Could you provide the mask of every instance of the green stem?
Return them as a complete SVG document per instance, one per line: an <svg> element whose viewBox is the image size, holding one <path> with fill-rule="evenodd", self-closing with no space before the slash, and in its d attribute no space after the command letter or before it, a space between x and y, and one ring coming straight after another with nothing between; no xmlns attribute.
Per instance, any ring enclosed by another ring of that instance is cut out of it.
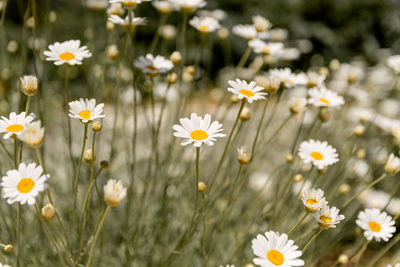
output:
<svg viewBox="0 0 400 267"><path fill-rule="evenodd" d="M247 61L252 51L252 48L248 46L247 47L238 64L236 68L236 70L240 70L245 64Z"/></svg>
<svg viewBox="0 0 400 267"><path fill-rule="evenodd" d="M84 130L83 143L80 158L77 171L74 182L74 195L73 210L75 210L76 206L78 191L79 180L81 167L83 159L83 155L85 150L87 135L88 128L88 124L86 122L84 125Z"/></svg>
<svg viewBox="0 0 400 267"><path fill-rule="evenodd" d="M18 167L18 140L16 136L12 137L14 138L14 156L13 154L14 158L13 158L14 160L14 168L17 169Z"/></svg>
<svg viewBox="0 0 400 267"><path fill-rule="evenodd" d="M292 114L288 116L281 124L278 128L266 142L266 145L270 143L273 139L282 129L286 124L292 117Z"/></svg>
<svg viewBox="0 0 400 267"><path fill-rule="evenodd" d="M324 229L322 228L320 228L318 232L312 236L312 237L306 245L302 250L302 254L304 254L311 244L320 234Z"/></svg>
<svg viewBox="0 0 400 267"><path fill-rule="evenodd" d="M258 124L256 133L252 146L251 152L254 159L256 145L257 143L260 132L260 130L261 130L265 115L269 102L269 100L268 98L265 102L261 117Z"/></svg>
<svg viewBox="0 0 400 267"><path fill-rule="evenodd" d="M27 116L29 111L31 100L31 96L27 96L26 106L25 111L25 116Z"/></svg>
<svg viewBox="0 0 400 267"><path fill-rule="evenodd" d="M381 258L393 247L400 242L400 233L395 236L395 237L391 239L389 243L388 243L382 248L381 248L377 254L376 253L370 262L369 260L369 264L365 267L371 267L376 266L376 264L380 258Z"/></svg>
<svg viewBox="0 0 400 267"><path fill-rule="evenodd" d="M150 54L153 54L155 49L156 48L159 41L160 34L160 30L165 23L167 22L168 14L162 14L159 25L158 26L156 30L152 41L151 44L149 51Z"/></svg>
<svg viewBox="0 0 400 267"><path fill-rule="evenodd" d="M203 259L207 258L206 257L206 211L205 196L205 192L201 193L202 199L202 240L202 249Z"/></svg>
<svg viewBox="0 0 400 267"><path fill-rule="evenodd" d="M312 166L306 177L304 179L300 189L297 196L299 197L301 194L308 179L309 179L314 168L314 165L312 165Z"/></svg>
<svg viewBox="0 0 400 267"><path fill-rule="evenodd" d="M300 226L302 222L306 219L309 214L307 211L305 214L296 224L287 234L288 235L289 235L299 227L297 226Z"/></svg>
<svg viewBox="0 0 400 267"><path fill-rule="evenodd" d="M107 206L101 219L98 226L96 231L94 237L89 254L88 260L86 266L87 267L89 267L90 266L93 259L94 253L95 248L98 237L103 227L108 214L111 209L111 207L109 206Z"/></svg>
<svg viewBox="0 0 400 267"><path fill-rule="evenodd" d="M21 205L22 204L18 203L17 210L17 226L16 230L17 236L17 248L16 263L16 267L19 267L20 265L21 246L21 226L22 220Z"/></svg>
<svg viewBox="0 0 400 267"><path fill-rule="evenodd" d="M68 114L68 108L70 95L69 97L69 69L68 64L65 64L65 94L64 107L67 120L68 135L67 139L68 143L68 148L69 156L73 173L75 173L75 167L74 160L72 152L72 134L70 118Z"/></svg>
<svg viewBox="0 0 400 267"><path fill-rule="evenodd" d="M362 257L362 256L366 250L370 241L366 240L365 241L360 249L360 251L359 251L357 259L354 265L354 267L360 266L359 265L360 261Z"/></svg>

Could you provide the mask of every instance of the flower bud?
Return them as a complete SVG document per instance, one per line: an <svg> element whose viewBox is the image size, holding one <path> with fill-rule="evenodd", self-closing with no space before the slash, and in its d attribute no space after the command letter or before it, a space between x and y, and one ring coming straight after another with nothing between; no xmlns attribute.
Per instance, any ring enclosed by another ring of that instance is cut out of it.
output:
<svg viewBox="0 0 400 267"><path fill-rule="evenodd" d="M53 219L56 214L56 211L53 205L52 204L48 204L42 208L42 214L43 218L48 219L46 220L50 220Z"/></svg>
<svg viewBox="0 0 400 267"><path fill-rule="evenodd" d="M293 155L291 154L287 154L285 158L286 162L288 163L292 163L294 159Z"/></svg>
<svg viewBox="0 0 400 267"><path fill-rule="evenodd" d="M176 66L181 64L182 60L182 56L180 52L179 51L175 51L171 54L170 58L171 62Z"/></svg>
<svg viewBox="0 0 400 267"><path fill-rule="evenodd" d="M117 181L112 179L107 182L107 183L104 187L104 199L108 206L112 208L116 207L125 197L126 195L126 188L122 185L121 181Z"/></svg>
<svg viewBox="0 0 400 267"><path fill-rule="evenodd" d="M205 183L203 182L199 182L198 185L198 192L203 193L205 192L207 187Z"/></svg>
<svg viewBox="0 0 400 267"><path fill-rule="evenodd" d="M38 84L37 77L32 75L27 75L29 76L24 76L20 78L21 82L21 85L23 93L28 96L34 96L36 93L38 89Z"/></svg>
<svg viewBox="0 0 400 267"><path fill-rule="evenodd" d="M240 114L240 118L242 121L246 121L250 120L251 116L251 110L249 108L245 107L244 107Z"/></svg>
<svg viewBox="0 0 400 267"><path fill-rule="evenodd" d="M365 149L359 149L358 151L357 149L356 156L358 159L364 159L366 155L366 153Z"/></svg>
<svg viewBox="0 0 400 267"><path fill-rule="evenodd" d="M9 253L13 251L13 246L10 244L9 244L5 246L4 249L5 252Z"/></svg>
<svg viewBox="0 0 400 267"><path fill-rule="evenodd" d="M354 129L353 131L355 135L360 136L362 136L363 135L365 131L365 127L362 125L357 125Z"/></svg>
<svg viewBox="0 0 400 267"><path fill-rule="evenodd" d="M388 174L393 175L397 174L400 170L400 158L396 157L392 152L389 157L384 168L385 168L385 170Z"/></svg>
<svg viewBox="0 0 400 267"><path fill-rule="evenodd" d="M173 84L177 82L178 77L176 73L172 73L168 75L166 79L167 79L168 83Z"/></svg>
<svg viewBox="0 0 400 267"><path fill-rule="evenodd" d="M227 28L223 27L222 27L217 31L217 35L220 39L224 39L228 38L229 34L229 30Z"/></svg>
<svg viewBox="0 0 400 267"><path fill-rule="evenodd" d="M98 132L102 130L102 123L98 121L94 122L92 125L92 129L94 132Z"/></svg>
<svg viewBox="0 0 400 267"><path fill-rule="evenodd" d="M109 21L107 21L106 24L106 29L109 31L113 31L115 28L115 24L113 22Z"/></svg>
<svg viewBox="0 0 400 267"><path fill-rule="evenodd" d="M346 184L341 184L339 187L339 192L341 195L345 195L345 194L349 193L351 188L350 185Z"/></svg>
<svg viewBox="0 0 400 267"><path fill-rule="evenodd" d="M231 94L230 101L233 103L238 103L239 101L238 95L234 94L232 96Z"/></svg>
<svg viewBox="0 0 400 267"><path fill-rule="evenodd" d="M301 182L303 180L303 176L301 174L297 174L294 176L294 180L297 184L297 182Z"/></svg>
<svg viewBox="0 0 400 267"><path fill-rule="evenodd" d="M109 162L105 160L102 160L100 163L101 168L106 169L110 168L109 167Z"/></svg>
<svg viewBox="0 0 400 267"><path fill-rule="evenodd" d="M84 153L84 158L85 162L89 163L92 162L94 158L93 154L92 149L87 149Z"/></svg>
<svg viewBox="0 0 400 267"><path fill-rule="evenodd" d="M320 110L319 117L322 123L326 122L330 119L331 113L331 111L329 109L325 108L321 108Z"/></svg>
<svg viewBox="0 0 400 267"><path fill-rule="evenodd" d="M344 264L348 264L349 259L347 255L343 254L341 254L338 258L338 262L341 264L346 265Z"/></svg>
<svg viewBox="0 0 400 267"><path fill-rule="evenodd" d="M251 159L251 152L244 146L242 146L237 149L237 158L239 162L239 163L243 164L247 164Z"/></svg>
<svg viewBox="0 0 400 267"><path fill-rule="evenodd" d="M115 59L119 56L119 51L117 45L113 44L111 45L107 48L107 55L109 58L114 60Z"/></svg>
<svg viewBox="0 0 400 267"><path fill-rule="evenodd" d="M289 105L290 103L290 110L292 114L296 114L301 113L305 109L307 102L307 100L303 97L296 97L291 99Z"/></svg>
<svg viewBox="0 0 400 267"><path fill-rule="evenodd" d="M329 67L332 71L337 71L339 69L340 65L340 63L338 59L334 59L330 62Z"/></svg>

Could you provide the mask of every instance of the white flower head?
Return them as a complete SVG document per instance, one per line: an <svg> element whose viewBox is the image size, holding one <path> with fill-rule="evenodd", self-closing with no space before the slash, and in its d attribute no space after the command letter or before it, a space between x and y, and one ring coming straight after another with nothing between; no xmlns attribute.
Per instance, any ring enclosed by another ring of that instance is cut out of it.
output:
<svg viewBox="0 0 400 267"><path fill-rule="evenodd" d="M301 199L305 208L307 212L312 213L314 213L324 207L328 204L324 196L324 192L320 189L314 190L316 189L310 189L302 191L302 194Z"/></svg>
<svg viewBox="0 0 400 267"><path fill-rule="evenodd" d="M248 41L256 38L258 34L254 26L252 25L244 25L238 24L240 25L235 25L232 30L233 33L246 40L248 40Z"/></svg>
<svg viewBox="0 0 400 267"><path fill-rule="evenodd" d="M221 129L222 125L217 121L211 122L211 115L207 114L202 118L195 113L192 113L190 118L181 118L180 121L181 125L173 124L173 129L177 132L174 132L174 136L186 139L180 144L184 146L193 143L195 147L199 147L203 144L206 144L210 146L214 145L217 137L225 137L226 135L222 133L223 129Z"/></svg>
<svg viewBox="0 0 400 267"><path fill-rule="evenodd" d="M216 30L220 28L220 25L218 20L213 17L208 16L200 17L195 16L189 21L190 25L194 27L196 29L203 34L207 34Z"/></svg>
<svg viewBox="0 0 400 267"><path fill-rule="evenodd" d="M90 8L88 9L99 10L105 10L109 5L108 1L106 0L87 0L85 4L86 4L86 7Z"/></svg>
<svg viewBox="0 0 400 267"><path fill-rule="evenodd" d="M310 162L321 170L325 167L333 164L339 161L338 155L335 148L334 148L325 141L322 142L317 140L311 139L307 141L303 141L300 145L299 151L298 153L301 159L306 163Z"/></svg>
<svg viewBox="0 0 400 267"><path fill-rule="evenodd" d="M272 26L271 22L267 19L262 16L258 15L252 17L252 21L255 28L258 32L264 32L270 29Z"/></svg>
<svg viewBox="0 0 400 267"><path fill-rule="evenodd" d="M43 174L43 170L41 166L34 163L31 163L27 165L24 163L20 163L18 169L8 171L6 176L2 177L1 185L3 189L3 198L7 199L7 203L11 204L15 202L19 202L21 204L25 204L32 205L36 203L35 197L42 191L46 189L47 187L46 181L51 177L47 174Z"/></svg>
<svg viewBox="0 0 400 267"><path fill-rule="evenodd" d="M308 102L313 105L317 107L333 107L337 108L343 105L345 101L344 101L343 97L339 95L335 92L331 90L329 90L323 87L319 88L314 88L309 90L308 92L309 98Z"/></svg>
<svg viewBox="0 0 400 267"><path fill-rule="evenodd" d="M391 153L385 165L385 171L392 175L393 175L397 174L400 170L400 158L396 157L393 153Z"/></svg>
<svg viewBox="0 0 400 267"><path fill-rule="evenodd" d="M326 76L320 74L314 71L308 71L307 74L307 79L308 79L307 83L307 87L309 88L318 87L322 87L326 78Z"/></svg>
<svg viewBox="0 0 400 267"><path fill-rule="evenodd" d="M36 95L35 94L38 88L38 81L36 76L32 75L26 75L20 78L21 84L21 88L25 95L30 96Z"/></svg>
<svg viewBox="0 0 400 267"><path fill-rule="evenodd" d="M290 88L301 85L305 85L307 82L307 75L303 73L292 73L291 69L287 68L283 68L285 69L273 69L269 71L270 76L275 77L276 77L280 80L282 84L284 84L286 88Z"/></svg>
<svg viewBox="0 0 400 267"><path fill-rule="evenodd" d="M325 229L332 228L336 228L336 224L340 223L340 221L344 219L344 215L339 215L339 211L340 210L335 207L329 207L327 204L326 206L321 208L320 210L313 214L320 227Z"/></svg>
<svg viewBox="0 0 400 267"><path fill-rule="evenodd" d="M391 238L396 230L395 225L394 227L395 222L386 212L382 212L378 209L366 209L360 212L356 221L356 223L360 228L364 230L364 235L368 241L374 239L379 242L383 240L386 242Z"/></svg>
<svg viewBox="0 0 400 267"><path fill-rule="evenodd" d="M19 140L26 142L29 146L33 147L37 147L41 145L43 141L45 131L43 127L41 127L41 122L39 121L35 121L26 126L25 128L18 137Z"/></svg>
<svg viewBox="0 0 400 267"><path fill-rule="evenodd" d="M85 99L81 98L78 100L69 102L69 117L74 118L80 119L82 123L88 123L96 119L105 117L106 116L102 114L104 105L103 103L96 105L96 100L94 99Z"/></svg>
<svg viewBox="0 0 400 267"><path fill-rule="evenodd" d="M113 179L109 180L108 180L107 184L104 187L104 198L108 206L112 208L116 207L121 201L125 198L127 189L122 185L121 181L117 181Z"/></svg>
<svg viewBox="0 0 400 267"><path fill-rule="evenodd" d="M168 14L172 12L174 8L173 4L169 1L167 0L155 0L157 1L152 1L152 4L157 11L164 14Z"/></svg>
<svg viewBox="0 0 400 267"><path fill-rule="evenodd" d="M271 56L278 54L283 48L283 43L278 43L270 42L268 43L263 41L259 39L254 39L250 41L249 41L248 45L252 48L255 53L266 55L273 55Z"/></svg>
<svg viewBox="0 0 400 267"><path fill-rule="evenodd" d="M3 137L5 139L9 139L10 137L19 136L27 126L29 126L34 119L35 119L35 115L31 114L27 116L26 116L24 111L17 115L15 112L11 112L9 118L2 116L1 115L0 124L0 133L5 133Z"/></svg>
<svg viewBox="0 0 400 267"><path fill-rule="evenodd" d="M136 28L136 26L141 25L145 25L146 23L146 18L132 16L130 23L129 21L129 17L127 16L124 18L119 17L121 16L115 15L109 15L111 16L107 19L110 21L114 23L122 26L124 30L132 30Z"/></svg>
<svg viewBox="0 0 400 267"><path fill-rule="evenodd" d="M297 114L302 112L305 110L307 103L307 102L306 98L302 97L292 97L289 102L290 110L292 113Z"/></svg>
<svg viewBox="0 0 400 267"><path fill-rule="evenodd" d="M397 74L399 74L400 72L400 55L392 55L394 56L390 56L387 60L387 65Z"/></svg>
<svg viewBox="0 0 400 267"><path fill-rule="evenodd" d="M48 46L49 51L45 51L43 54L47 56L46 61L54 61L55 66L56 65L68 64L71 65L82 64L83 59L91 57L93 55L89 51L86 46L80 46L80 40L68 40L70 41L65 41L61 43L57 42Z"/></svg>
<svg viewBox="0 0 400 267"><path fill-rule="evenodd" d="M231 80L227 81L230 86L227 90L237 95L240 100L244 98L248 101L247 102L251 103L255 100L259 100L266 99L266 97L264 97L268 94L264 92L260 92L265 89L264 88L255 84L257 83L253 81L249 83L248 82L244 80L236 79L235 81Z"/></svg>
<svg viewBox="0 0 400 267"><path fill-rule="evenodd" d="M189 12L191 13L195 11L199 8L200 8L204 7L207 3L206 1L202 0L170 0L170 1L174 6L176 9L181 10L185 12Z"/></svg>
<svg viewBox="0 0 400 267"><path fill-rule="evenodd" d="M114 3L119 3L123 4L124 7L128 9L132 9L136 8L137 5L143 2L152 1L150 0L109 0L109 3L113 4Z"/></svg>
<svg viewBox="0 0 400 267"><path fill-rule="evenodd" d="M155 58L152 54L148 54L144 57L145 56L140 56L139 58L134 61L134 66L137 68L141 69L142 72L148 75L152 76L156 76L156 75L169 72L173 67L173 63L169 60L162 56L155 56Z"/></svg>
<svg viewBox="0 0 400 267"><path fill-rule="evenodd" d="M304 266L304 261L298 258L303 255L299 249L298 251L298 246L294 245L294 240L289 240L287 234L280 234L277 232L270 231L265 233L265 236L260 234L256 238L252 240L252 248L256 258L253 259L253 262L257 265L264 267L285 266L285 267L300 266Z"/></svg>

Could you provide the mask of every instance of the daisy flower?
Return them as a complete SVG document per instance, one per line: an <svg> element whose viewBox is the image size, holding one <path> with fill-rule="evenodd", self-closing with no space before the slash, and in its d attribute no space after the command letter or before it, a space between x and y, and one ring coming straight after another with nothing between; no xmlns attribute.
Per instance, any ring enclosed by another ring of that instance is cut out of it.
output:
<svg viewBox="0 0 400 267"><path fill-rule="evenodd" d="M387 64L395 73L399 74L400 72L400 55L392 55L394 56L390 56L387 60Z"/></svg>
<svg viewBox="0 0 400 267"><path fill-rule="evenodd" d="M250 103L251 103L255 100L266 99L265 95L267 95L268 94L264 92L260 92L265 89L264 88L255 84L257 83L253 81L249 83L248 83L244 80L236 79L235 81L231 80L227 82L231 87L230 86L227 90L237 95L239 99L243 99L244 98Z"/></svg>
<svg viewBox="0 0 400 267"><path fill-rule="evenodd" d="M132 30L136 28L136 26L141 25L145 25L146 23L146 19L141 17L136 17L132 16L130 24L129 21L129 16L124 17L126 18L121 18L120 16L116 15L109 15L111 16L107 19L110 21L114 23L122 26L124 30Z"/></svg>
<svg viewBox="0 0 400 267"><path fill-rule="evenodd" d="M19 202L21 204L25 204L32 205L36 203L35 198L39 193L47 188L46 181L51 177L47 174L43 174L43 170L41 166L34 163L31 163L27 165L24 163L20 163L18 169L8 171L6 176L2 177L1 185L3 188L3 198L7 199L7 203L11 204L15 202Z"/></svg>
<svg viewBox="0 0 400 267"><path fill-rule="evenodd" d="M287 68L282 68L284 69L273 69L269 71L270 76L279 78L280 82L284 84L286 88L291 88L300 85L305 85L307 82L307 77L304 73L300 73L298 74L292 73L291 69Z"/></svg>
<svg viewBox="0 0 400 267"><path fill-rule="evenodd" d="M174 132L174 136L186 139L180 144L184 146L193 143L195 147L200 147L203 143L212 146L217 137L225 137L226 135L222 133L223 129L221 129L222 125L217 121L213 121L211 124L211 115L207 114L202 118L195 113L192 113L190 118L181 118L180 121L181 125L174 124L173 129L177 132Z"/></svg>
<svg viewBox="0 0 400 267"><path fill-rule="evenodd" d="M283 44L281 43L272 43L274 42L267 43L259 39L254 39L250 41L249 41L248 45L252 48L255 53L261 53L265 55L274 55L280 52L283 48Z"/></svg>
<svg viewBox="0 0 400 267"><path fill-rule="evenodd" d="M314 71L308 71L307 74L307 87L310 88L316 87L320 87L324 85L324 80L325 82L326 77Z"/></svg>
<svg viewBox="0 0 400 267"><path fill-rule="evenodd" d="M17 138L25 142L30 146L33 147L38 147L42 144L45 130L41 127L41 123L40 121L36 121L26 126L26 127Z"/></svg>
<svg viewBox="0 0 400 267"><path fill-rule="evenodd" d="M109 3L122 3L124 7L128 9L132 9L136 8L137 4L139 4L143 2L149 1L151 0L109 0Z"/></svg>
<svg viewBox="0 0 400 267"><path fill-rule="evenodd" d="M335 92L331 90L326 89L325 87L320 87L322 88L314 88L309 90L308 92L309 98L308 102L313 105L317 107L339 107L344 104L344 100L342 96L339 95Z"/></svg>
<svg viewBox="0 0 400 267"><path fill-rule="evenodd" d="M82 64L82 59L91 57L93 55L89 51L86 46L80 47L80 40L68 40L70 41L65 41L61 43L57 42L48 46L49 51L44 51L44 55L47 55L46 61L54 61L55 66L56 65L68 64L71 65Z"/></svg>
<svg viewBox="0 0 400 267"><path fill-rule="evenodd" d="M116 207L121 201L125 198L127 189L122 185L121 181L117 181L113 179L110 179L104 187L104 198L108 206L112 208Z"/></svg>
<svg viewBox="0 0 400 267"><path fill-rule="evenodd" d="M394 226L395 222L386 212L382 212L378 209L366 209L360 212L356 221L356 223L360 228L364 230L364 235L368 241L374 239L380 243L381 239L386 242L392 237L394 232L396 232L396 227Z"/></svg>
<svg viewBox="0 0 400 267"><path fill-rule="evenodd" d="M1 115L0 124L0 133L5 133L3 137L4 139L8 139L12 137L20 135L25 128L30 125L30 123L34 120L35 116L32 114L25 116L25 112L21 112L18 116L15 112L11 112L9 118L2 116Z"/></svg>
<svg viewBox="0 0 400 267"><path fill-rule="evenodd" d="M173 6L171 2L167 0L158 0L156 1L152 1L152 4L157 11L163 14L168 14L172 12L173 10Z"/></svg>
<svg viewBox="0 0 400 267"><path fill-rule="evenodd" d="M170 0L170 2L174 5L176 9L179 9L186 12L193 12L199 8L201 8L205 6L207 4L206 1L202 0Z"/></svg>
<svg viewBox="0 0 400 267"><path fill-rule="evenodd" d="M106 116L102 114L104 105L103 103L96 105L96 100L94 99L85 99L81 98L78 100L69 102L69 117L74 118L80 119L82 123L88 123L96 119L105 117Z"/></svg>
<svg viewBox="0 0 400 267"><path fill-rule="evenodd" d="M258 34L257 31L253 25L244 25L238 24L240 25L237 25L232 28L232 32L242 38L249 41L256 38Z"/></svg>
<svg viewBox="0 0 400 267"><path fill-rule="evenodd" d="M340 221L344 219L344 215L339 215L339 211L340 210L335 207L329 207L327 204L326 206L321 208L320 210L313 214L318 223L320 227L325 229L332 228L336 228L336 224L340 223Z"/></svg>
<svg viewBox="0 0 400 267"><path fill-rule="evenodd" d="M299 151L298 153L301 159L306 163L311 162L313 165L318 167L318 169L322 169L326 166L331 165L339 161L338 155L335 148L331 146L325 141L322 142L317 140L317 141L311 139L307 141L303 141L300 145Z"/></svg>
<svg viewBox="0 0 400 267"><path fill-rule="evenodd" d="M400 267L400 263L396 263L395 265L392 265L390 264L385 267Z"/></svg>
<svg viewBox="0 0 400 267"><path fill-rule="evenodd" d="M146 74L151 76L155 76L159 74L160 73L165 73L169 71L173 68L173 63L169 60L162 56L155 56L155 58L152 54L148 54L144 57L145 56L140 56L139 58L134 61L134 66L142 70L142 72Z"/></svg>
<svg viewBox="0 0 400 267"><path fill-rule="evenodd" d="M325 200L324 193L321 189L314 190L316 189L307 189L309 190L304 190L302 193L301 199L305 208L307 212L312 213L314 213L327 205L329 203Z"/></svg>
<svg viewBox="0 0 400 267"><path fill-rule="evenodd" d="M218 21L222 21L223 20L227 17L227 13L224 11L220 9L215 9L211 10L200 10L196 13L200 16L206 17L204 16L212 17L218 20Z"/></svg>
<svg viewBox="0 0 400 267"><path fill-rule="evenodd" d="M259 15L257 15L252 17L252 21L255 28L258 32L264 32L271 28L272 26L271 22L267 19Z"/></svg>
<svg viewBox="0 0 400 267"><path fill-rule="evenodd" d="M294 245L294 240L289 240L287 234L280 234L277 232L270 231L265 233L265 236L260 234L256 238L252 240L252 246L253 252L257 258L253 258L253 262L257 265L264 267L285 266L285 267L300 266L304 266L304 261L298 258L303 254L299 249L298 251L298 246Z"/></svg>
<svg viewBox="0 0 400 267"><path fill-rule="evenodd" d="M394 175L400 171L400 158L396 157L393 153L391 153L385 165L385 171L392 175Z"/></svg>
<svg viewBox="0 0 400 267"><path fill-rule="evenodd" d="M86 3L86 7L90 8L88 9L99 10L105 10L109 5L108 1L106 0L87 0Z"/></svg>
<svg viewBox="0 0 400 267"><path fill-rule="evenodd" d="M209 16L201 17L194 16L190 21L189 20L190 25L194 27L196 29L203 34L207 34L216 30L220 28L220 25L217 19L214 18Z"/></svg>

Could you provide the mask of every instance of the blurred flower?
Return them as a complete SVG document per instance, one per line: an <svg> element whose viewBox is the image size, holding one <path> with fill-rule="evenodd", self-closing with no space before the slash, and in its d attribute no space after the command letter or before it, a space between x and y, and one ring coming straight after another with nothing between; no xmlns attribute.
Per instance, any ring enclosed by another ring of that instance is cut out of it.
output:
<svg viewBox="0 0 400 267"><path fill-rule="evenodd" d="M289 102L290 110L293 114L297 114L303 112L306 106L307 102L306 98L302 97L292 97Z"/></svg>
<svg viewBox="0 0 400 267"><path fill-rule="evenodd" d="M122 185L121 181L117 181L113 179L109 180L108 180L107 184L104 187L104 199L108 206L112 208L116 207L121 201L125 198L127 189Z"/></svg>
<svg viewBox="0 0 400 267"><path fill-rule="evenodd" d="M212 146L217 137L225 137L226 135L220 132L224 129L221 129L222 125L217 121L211 122L211 116L207 113L204 118L198 117L196 113L192 113L190 118L181 118L180 121L181 125L173 124L173 129L177 132L174 132L174 136L186 139L180 144L185 146L193 142L195 147L200 147L203 143Z"/></svg>
<svg viewBox="0 0 400 267"><path fill-rule="evenodd" d="M91 9L96 10L102 10L106 9L109 5L109 4L107 0L86 0L86 6Z"/></svg>
<svg viewBox="0 0 400 267"><path fill-rule="evenodd" d="M374 239L379 242L383 239L386 242L391 238L396 230L394 226L395 223L391 216L387 215L387 212L382 212L378 209L367 209L360 212L356 221L357 225L364 230L364 235L368 241Z"/></svg>
<svg viewBox="0 0 400 267"><path fill-rule="evenodd" d="M2 196L6 199L8 204L13 204L14 202L18 202L23 205L25 204L32 205L36 203L35 197L42 191L46 189L47 187L46 181L51 177L47 174L42 175L43 171L42 167L33 163L27 165L24 163L20 163L17 169L12 170L8 171L6 176L2 177L1 185L3 188L3 192Z"/></svg>
<svg viewBox="0 0 400 267"><path fill-rule="evenodd" d="M254 39L250 41L249 41L248 45L252 48L255 53L261 53L265 55L274 55L279 53L283 48L283 44L281 43L272 43L274 42L267 43L259 39Z"/></svg>
<svg viewBox="0 0 400 267"><path fill-rule="evenodd" d="M292 73L291 69L287 68L283 68L285 69L273 69L269 71L270 76L277 77L285 87L290 88L300 85L305 85L307 82L307 77L304 73L300 73L298 74Z"/></svg>
<svg viewBox="0 0 400 267"><path fill-rule="evenodd" d="M227 16L226 12L224 10L218 9L215 9L211 10L200 10L196 13L201 16L205 16L212 17L220 21L224 20Z"/></svg>
<svg viewBox="0 0 400 267"><path fill-rule="evenodd" d="M216 30L220 28L220 24L219 24L218 20L212 17L207 17L209 16L204 17L200 17L194 16L189 22L189 24L195 28L200 32L203 34L207 34Z"/></svg>
<svg viewBox="0 0 400 267"><path fill-rule="evenodd" d="M324 207L328 204L324 196L324 192L320 189L315 190L314 188L312 189L304 190L301 195L301 199L305 208L307 212L312 213L314 213Z"/></svg>
<svg viewBox="0 0 400 267"><path fill-rule="evenodd" d="M325 76L319 74L319 73L312 71L308 71L307 74L308 81L307 82L307 87L310 88L316 87L320 87L324 85L324 82L326 78Z"/></svg>
<svg viewBox="0 0 400 267"><path fill-rule="evenodd" d="M70 41L65 41L61 43L57 42L49 46L48 49L51 51L45 51L43 54L47 56L46 61L54 61L54 64L57 65L67 64L72 65L78 64L78 65L82 64L82 59L91 57L93 55L88 51L86 46L80 47L80 40L68 40Z"/></svg>
<svg viewBox="0 0 400 267"><path fill-rule="evenodd" d="M156 1L152 1L152 4L157 11L163 14L168 14L172 12L173 10L173 6L171 2L167 0L160 0L162 1L157 0Z"/></svg>
<svg viewBox="0 0 400 267"><path fill-rule="evenodd" d="M332 228L336 228L336 224L340 223L340 221L344 219L344 215L339 215L339 211L340 210L335 207L329 207L327 204L326 206L322 208L314 214L314 216L321 228L325 229Z"/></svg>
<svg viewBox="0 0 400 267"><path fill-rule="evenodd" d="M169 60L164 57L159 55L155 57L151 54L147 54L144 58L144 56L140 56L139 58L134 61L134 66L140 69L144 73L151 76L156 76L160 73L165 73L170 71L173 67L173 63Z"/></svg>
<svg viewBox="0 0 400 267"><path fill-rule="evenodd" d="M268 94L264 92L260 92L265 89L264 88L256 85L257 84L253 81L249 83L248 83L244 80L237 79L234 81L232 80L228 81L228 84L233 87L229 87L227 90L237 95L238 95L239 100L244 98L248 101L247 102L251 103L255 100L267 99L264 97Z"/></svg>
<svg viewBox="0 0 400 267"><path fill-rule="evenodd" d="M289 240L287 234L280 234L277 232L270 231L265 233L265 235L257 235L257 238L252 240L252 246L253 252L257 258L253 258L253 262L257 265L265 267L268 266L283 266L287 267L298 266L304 266L304 261L298 258L303 254L299 249L298 251L298 246L294 245L294 240Z"/></svg>
<svg viewBox="0 0 400 267"><path fill-rule="evenodd" d="M238 161L242 164L246 164L250 161L251 157L251 152L244 146L240 146L242 147L237 148L237 157Z"/></svg>
<svg viewBox="0 0 400 267"><path fill-rule="evenodd" d="M257 32L253 25L242 25L240 24L233 27L232 32L237 35L248 41L253 39L256 38L258 33Z"/></svg>
<svg viewBox="0 0 400 267"><path fill-rule="evenodd" d="M387 60L387 65L397 74L399 74L400 72L400 55L392 55L394 56L390 56Z"/></svg>
<svg viewBox="0 0 400 267"><path fill-rule="evenodd" d="M38 87L38 81L36 76L32 75L26 75L20 78L21 83L21 87L24 94L28 96L33 96L36 94Z"/></svg>
<svg viewBox="0 0 400 267"><path fill-rule="evenodd" d="M303 141L300 145L299 151L298 153L301 159L306 163L310 162L314 165L318 167L318 169L322 169L326 166L331 165L339 161L338 155L335 148L331 146L325 141L322 142L317 140L317 141L311 139L307 141Z"/></svg>
<svg viewBox="0 0 400 267"><path fill-rule="evenodd" d="M116 15L111 15L108 19L115 24L121 25L122 26L124 30L133 30L139 25L145 25L146 23L146 18L136 17L132 16L130 24L129 21L129 16L124 17L126 18L121 18L120 16Z"/></svg>
<svg viewBox="0 0 400 267"><path fill-rule="evenodd" d="M10 113L10 117L8 118L1 116L0 125L0 133L5 133L3 137L5 139L9 139L10 137L19 136L26 127L28 127L35 118L36 117L32 114L26 116L24 111L17 115L15 112L11 112L13 113Z"/></svg>
<svg viewBox="0 0 400 267"><path fill-rule="evenodd" d="M393 153L391 153L385 165L385 171L389 173L390 175L394 175L398 173L400 170L400 158L396 157Z"/></svg>
<svg viewBox="0 0 400 267"><path fill-rule="evenodd" d="M343 97L339 95L335 92L322 87L323 88L314 88L309 90L308 93L309 97L308 103L309 103L317 107L339 107L344 104L344 100Z"/></svg>
<svg viewBox="0 0 400 267"><path fill-rule="evenodd" d="M36 121L31 123L25 127L25 128L17 138L25 142L30 146L35 148L41 145L43 141L45 129L41 127L41 123L40 121Z"/></svg>
<svg viewBox="0 0 400 267"><path fill-rule="evenodd" d="M254 26L258 33L259 32L264 32L270 29L272 26L271 22L267 19L262 16L258 15L252 17L252 21Z"/></svg>
<svg viewBox="0 0 400 267"><path fill-rule="evenodd" d="M104 105L103 103L96 105L96 100L94 99L85 99L81 98L78 100L69 102L69 117L78 119L83 123L88 123L96 119L105 117L106 116L102 114Z"/></svg>
<svg viewBox="0 0 400 267"><path fill-rule="evenodd" d="M177 34L177 30L175 26L170 24L165 24L167 25L163 25L160 29L160 34L163 39L167 40L171 40L175 39L175 38Z"/></svg>
<svg viewBox="0 0 400 267"><path fill-rule="evenodd" d="M113 15L122 16L124 12L124 10L121 4L122 3L112 3L108 9L107 10L107 15Z"/></svg>
<svg viewBox="0 0 400 267"><path fill-rule="evenodd" d="M152 1L150 0L109 0L110 3L122 3L124 7L128 9L132 9L136 8L137 4L139 4L143 2Z"/></svg>
<svg viewBox="0 0 400 267"><path fill-rule="evenodd" d="M170 0L170 2L174 5L176 9L179 9L185 12L193 12L200 8L204 7L207 3L206 1L202 0Z"/></svg>
<svg viewBox="0 0 400 267"><path fill-rule="evenodd" d="M285 48L283 49L278 51L277 56L281 59L285 61L292 61L298 59L300 56L300 51L296 48ZM303 77L303 74L302 75Z"/></svg>

